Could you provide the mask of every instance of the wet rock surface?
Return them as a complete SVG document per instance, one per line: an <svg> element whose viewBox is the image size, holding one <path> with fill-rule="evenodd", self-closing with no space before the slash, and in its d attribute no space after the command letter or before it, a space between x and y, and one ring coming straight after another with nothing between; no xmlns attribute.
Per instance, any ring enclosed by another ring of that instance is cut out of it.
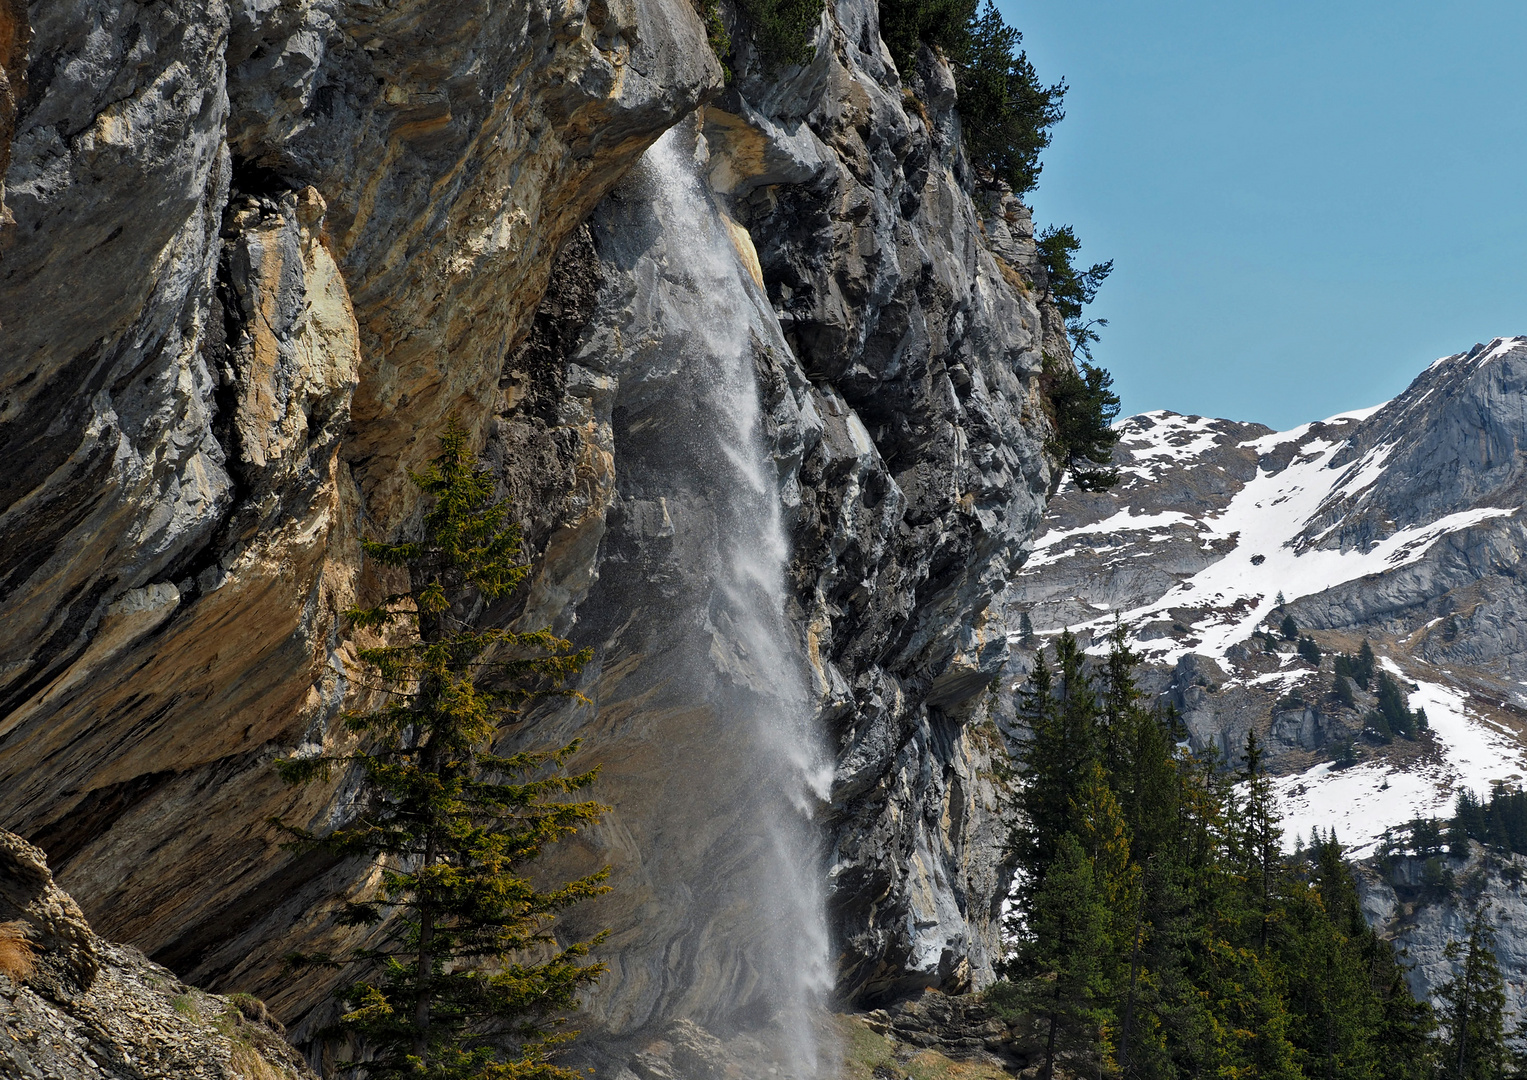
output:
<svg viewBox="0 0 1527 1080"><path fill-rule="evenodd" d="M930 53L898 73L879 40L874 3L843 0L824 14L811 63L761 75L743 33L729 89L687 1L501 6L485 3L110 4L73 0L17 14L25 56L0 57L0 146L9 147L0 256L0 447L16 465L0 484L0 819L42 847L90 920L199 985L258 992L303 1040L323 1018L324 981L280 976L282 953L343 939L325 904L364 885L367 868L284 852L264 823L272 815L318 826L345 811L347 788L287 790L272 773L274 756L343 737L335 718L357 698L340 612L386 586L361 560L360 536L399 537L419 514L404 470L425 460L447 415L471 429L523 518L535 579L485 620L551 626L603 650L589 679L631 691L602 713L550 716L523 741L610 733L641 742L641 623L615 619L621 596L655 605L711 587L675 538L715 492L664 489L660 433L686 420L672 384L643 376L640 332L669 327L621 233L620 183L661 133L690 114L719 216L759 299L752 365L788 546L788 615L831 766L818 804L837 993L867 1004L934 984L955 991L989 980L1006 880L1007 803L987 691L1008 656L1008 626L993 600L1021 559L1057 476L1044 454L1041 354L1067 355L1035 256L1029 211L1007 193L978 189L961 154L950 72ZM641 769L661 766L663 742L650 739L606 797L630 816L578 857L641 864L641 834L697 857L704 801L653 802ZM673 899L632 883L606 923L639 938L645 907ZM668 1001L610 1017L619 1032L694 1010Z"/></svg>

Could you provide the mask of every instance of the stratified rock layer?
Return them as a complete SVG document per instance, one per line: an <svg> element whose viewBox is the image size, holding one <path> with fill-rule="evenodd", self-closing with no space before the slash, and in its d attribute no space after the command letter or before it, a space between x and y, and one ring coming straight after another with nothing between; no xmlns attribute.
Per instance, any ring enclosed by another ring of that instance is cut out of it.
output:
<svg viewBox="0 0 1527 1080"><path fill-rule="evenodd" d="M1042 354L1066 355L1022 205L1004 192L978 192L961 153L952 75L932 53L898 73L880 39L874 2L841 0L822 16L812 62L763 74L736 19L735 82L725 91L700 18L685 0L499 5L484 0L121 5L74 0L33 7L20 21L26 71L1 56L0 144L10 138L0 268L0 447L14 464L0 484L0 821L42 846L91 919L198 984L258 992L304 1036L327 989L316 978L280 979L278 957L295 943L334 943L330 899L365 886L368 868L283 852L265 820L334 821L353 791L281 788L269 761L302 744L334 743L355 670L338 613L387 584L361 562L360 535L404 536L419 514L405 471L427 458L448 415L467 425L519 508L536 571L530 587L483 618L552 626L599 650L588 680L601 711L544 716L521 740L588 733L592 756L613 755L605 797L618 812L572 861L609 859L628 875L597 916L624 943L601 1022L613 1033L701 1012L707 975L674 992L644 905L684 903L637 883L670 856L693 866L732 784L725 754L674 764L659 737L677 715L700 742L717 697L653 704L641 694L653 629L634 615L665 597L702 598L713 583L671 538L717 497L699 475L679 484L663 473L662 430L689 417L646 339L676 325L642 276L683 255L683 236L635 244L617 185L661 133L711 99L690 124L725 228L758 305L752 365L789 544L787 615L805 661L816 722L834 766L817 813L839 991L860 1000L927 986L968 987L989 979L1006 879L1006 801L991 762L1003 752L983 694L1007 658L1007 626L991 602L1021 558L1054 481L1038 384ZM742 915L694 917L695 941L735 932ZM689 778L690 801L650 795ZM3 104L21 86L12 137ZM728 978L748 983L745 948Z"/></svg>

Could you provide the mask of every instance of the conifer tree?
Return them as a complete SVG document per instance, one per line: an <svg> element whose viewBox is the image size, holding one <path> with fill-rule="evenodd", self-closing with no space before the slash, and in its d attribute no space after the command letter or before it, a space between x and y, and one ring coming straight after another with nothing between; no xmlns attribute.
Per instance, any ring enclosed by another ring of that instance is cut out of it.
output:
<svg viewBox="0 0 1527 1080"><path fill-rule="evenodd" d="M348 614L352 627L378 632L385 641L356 652L380 706L344 717L357 749L278 761L283 779L298 784L350 769L364 784L357 816L334 829L317 833L278 822L301 846L380 860L381 882L373 897L344 907L342 922L376 928L363 945L341 954L294 957L300 963L362 968L363 977L340 992L348 1007L336 1030L361 1044L368 1080L573 1080L578 1074L549 1062L546 1054L573 1034L556 1030L579 990L596 981L604 966L585 960L593 942L558 943L550 922L570 906L607 890L605 870L545 889L526 877L526 866L550 844L595 823L608 808L578 797L595 779L596 772L567 773L577 741L548 752L493 753L492 742L530 701L561 689L590 656L549 633L476 628L475 617L483 601L505 595L525 578L519 531L505 520L507 507L493 500L494 479L478 466L463 430L451 422L440 439L440 454L411 480L431 502L418 542L364 542L370 559L407 574L408 588Z"/></svg>
<svg viewBox="0 0 1527 1080"><path fill-rule="evenodd" d="M1365 638L1360 648L1353 674L1358 682L1364 689L1368 688L1373 676L1376 658L1369 641Z"/></svg>
<svg viewBox="0 0 1527 1080"><path fill-rule="evenodd" d="M1074 799L1085 768L1098 754L1098 704L1084 656L1073 635L1066 630L1057 641L1057 671L1054 677L1042 656L1038 658L1028 688L1020 700L1019 717L1029 726L1032 733L1018 764L1018 775L1025 781L1018 798L1024 821L1014 836L1014 844L1019 863L1025 870L1026 896L1039 888L1055 854L1060 836L1072 828Z"/></svg>
<svg viewBox="0 0 1527 1080"><path fill-rule="evenodd" d="M1452 1080L1498 1080L1503 1075L1508 1059L1504 1025L1505 996L1503 979L1493 952L1495 941L1493 930L1485 920L1485 909L1481 908L1474 913L1466 942L1450 941L1445 953L1449 959L1462 962L1457 974L1437 989L1437 997L1441 1001L1440 1020L1447 1033L1443 1044L1442 1067Z"/></svg>
<svg viewBox="0 0 1527 1080"><path fill-rule="evenodd" d="M1105 979L1107 910L1097 889L1093 866L1076 835L1067 832L1057 842L1055 859L1034 899L1018 959L1018 972L1029 977L1029 1005L1046 1025L1044 1057L1040 1080L1052 1080L1057 1053L1087 1047L1106 1059L1109 1048L1096 1039L1096 1032L1107 1029L1107 987Z"/></svg>
<svg viewBox="0 0 1527 1080"><path fill-rule="evenodd" d="M1299 631L1297 624L1291 614L1286 614L1283 619L1280 625L1280 631L1285 640L1293 641L1297 638Z"/></svg>

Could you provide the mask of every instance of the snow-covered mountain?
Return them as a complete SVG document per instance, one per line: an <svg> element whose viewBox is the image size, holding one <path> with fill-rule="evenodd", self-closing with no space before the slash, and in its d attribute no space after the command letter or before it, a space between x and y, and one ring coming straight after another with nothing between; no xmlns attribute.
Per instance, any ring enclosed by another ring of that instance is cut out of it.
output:
<svg viewBox="0 0 1527 1080"><path fill-rule="evenodd" d="M1527 771L1527 584L1517 577L1527 536L1523 508L1527 469L1527 338L1501 338L1436 362L1392 402L1278 433L1260 425L1159 412L1120 422L1119 485L1099 495L1066 488L1053 499L1032 553L1004 597L1011 627L1027 615L1036 634L1013 639L1015 682L1044 638L1066 627L1097 640L1121 618L1150 665L1145 682L1179 708L1194 740L1237 756L1249 728L1265 737L1282 794L1289 842L1315 825L1334 828L1359 854L1371 850L1385 829L1420 815L1448 813L1460 786L1483 790L1496 780L1519 781ZM1363 732L1374 698L1359 691L1349 706L1334 694L1333 654L1357 652L1364 638L1429 719L1429 733L1384 745ZM1319 667L1297 656L1293 642L1270 637L1288 614L1324 653ZM1333 757L1351 742L1359 763L1339 769Z"/></svg>

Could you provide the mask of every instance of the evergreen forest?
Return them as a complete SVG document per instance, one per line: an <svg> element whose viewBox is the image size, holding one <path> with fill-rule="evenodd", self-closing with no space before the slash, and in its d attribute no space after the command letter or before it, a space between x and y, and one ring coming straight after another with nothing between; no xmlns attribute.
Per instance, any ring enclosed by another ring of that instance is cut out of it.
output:
<svg viewBox="0 0 1527 1080"><path fill-rule="evenodd" d="M1033 731L1019 760L1023 825L1012 838L1018 885L1008 926L1011 959L989 999L1008 1017L1030 1017L1041 1076L1343 1078L1496 1077L1510 1075L1498 1004L1492 1021L1486 1014L1501 977L1488 958L1488 926L1478 917L1470 942L1458 944L1462 966L1438 1013L1409 993L1402 958L1367 926L1338 838L1320 833L1294 856L1284 855L1280 822L1258 742L1250 735L1237 763L1190 751L1173 714L1148 707L1134 681L1137 662L1120 627L1103 659L1088 659L1069 632L1059 638L1052 667L1041 657L1018 703L1019 716Z"/></svg>

